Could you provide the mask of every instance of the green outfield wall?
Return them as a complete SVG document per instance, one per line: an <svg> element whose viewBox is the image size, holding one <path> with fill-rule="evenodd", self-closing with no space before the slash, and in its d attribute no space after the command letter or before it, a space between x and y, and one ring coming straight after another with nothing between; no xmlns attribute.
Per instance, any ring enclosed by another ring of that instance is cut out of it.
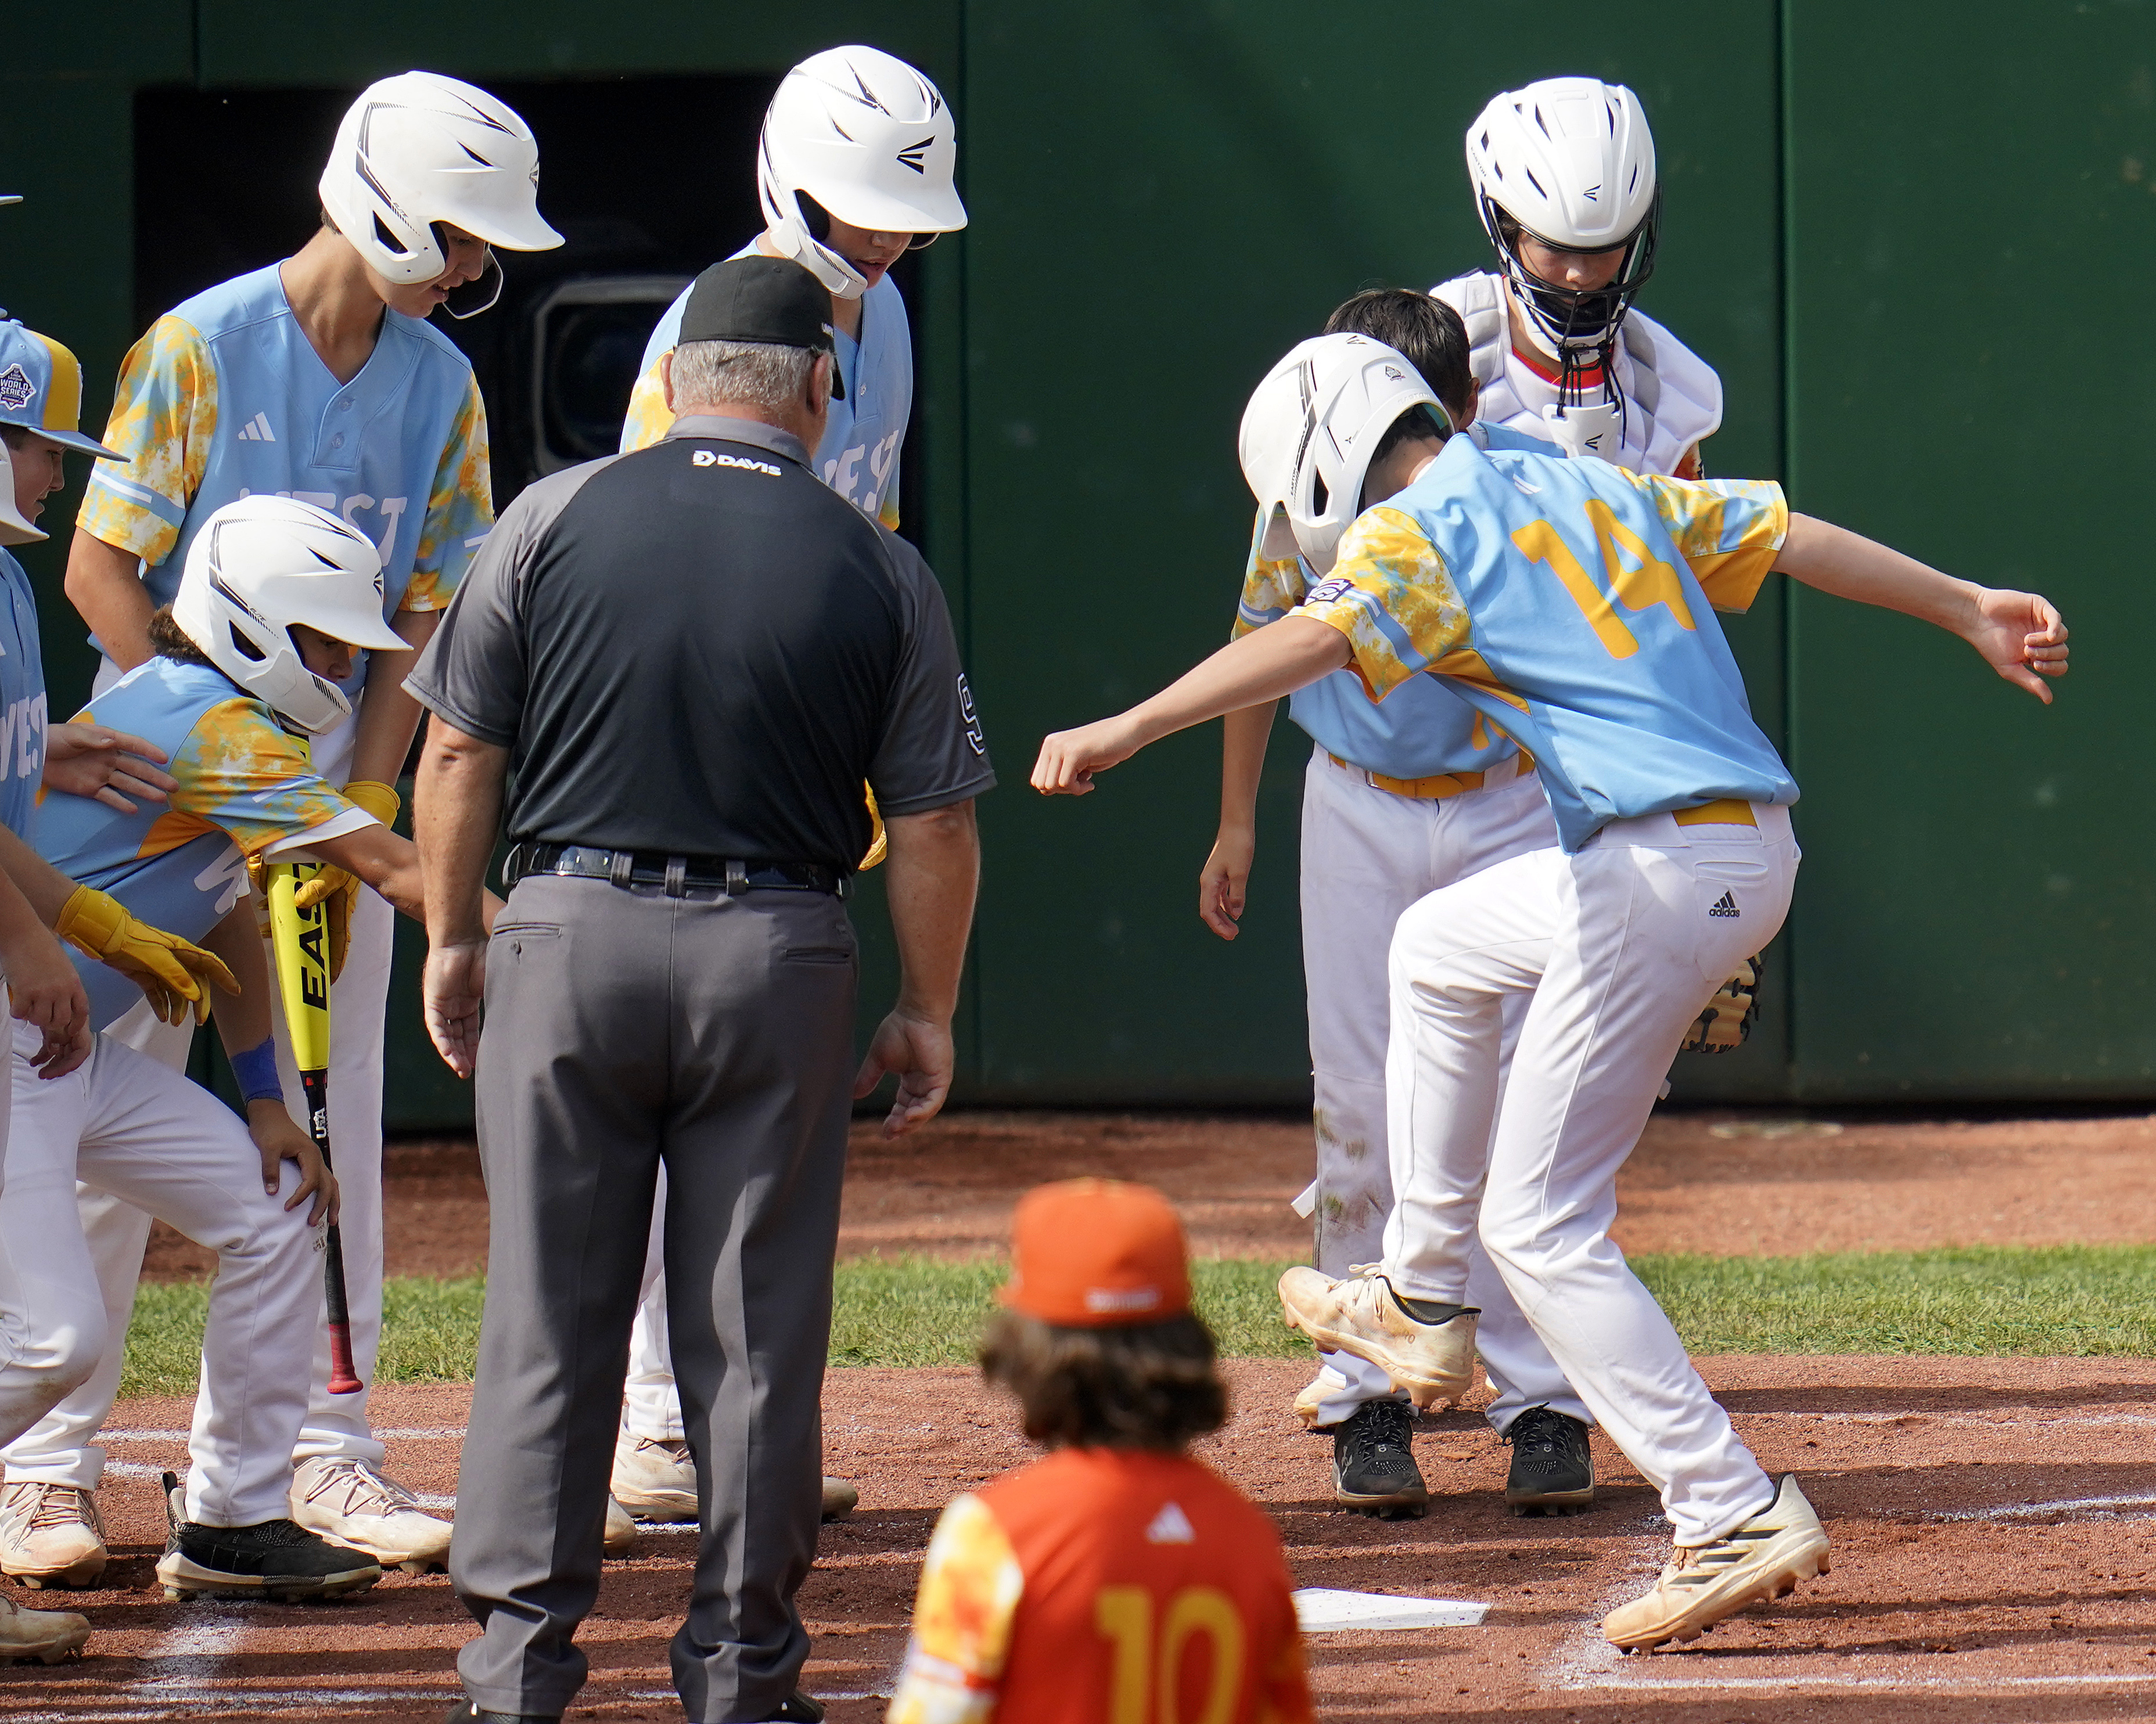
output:
<svg viewBox="0 0 2156 1724"><path fill-rule="evenodd" d="M238 104L272 90L341 93L409 65L562 92L637 80L677 105L685 74L767 78L817 47L868 39L921 64L954 103L973 228L921 254L912 290L920 368L907 507L952 598L1005 787L983 803L987 875L962 1031L963 1099L1004 1103L1286 1104L1307 1095L1296 897L1300 733L1276 731L1245 935L1224 946L1193 912L1217 803L1217 731L1174 738L1075 802L1043 802L1022 785L1040 735L1140 697L1225 637L1249 523L1232 443L1242 400L1270 359L1361 285L1428 283L1483 262L1458 140L1495 88L1571 70L1630 83L1653 119L1667 198L1660 266L1641 302L1719 367L1730 404L1709 470L1784 478L1794 500L1979 580L2048 591L2075 627L2077 670L2049 711L1997 682L1960 644L1913 623L1769 585L1752 614L1727 621L1763 722L1790 751L1807 860L1791 925L1771 954L1766 1021L1741 1054L1679 1061L1678 1095L1759 1101L2131 1101L2156 1094L2146 745L2156 688L2135 603L2156 387L2141 307L2156 266L2156 5L1988 0L1957 8L1740 0L1608 8L1514 3L913 0L777 11L733 3L383 4L342 14L228 0L116 2L26 18L0 71L0 187L33 200L0 215L0 302L83 353L93 420L139 320L138 285L172 272L134 254L137 232L185 232L186 190L143 162L190 140L138 136L136 118L174 90ZM427 1050L410 995L418 942L405 931L388 1076L392 1125L455 1125L470 1103ZM57 710L87 689L89 660L50 546L33 549ZM578 134L542 128L548 181L589 200L639 139ZM748 172L656 124L639 174L661 189ZM872 878L858 906L868 947L864 1022L889 994L893 965ZM282 255L300 236L264 218L254 263Z"/></svg>

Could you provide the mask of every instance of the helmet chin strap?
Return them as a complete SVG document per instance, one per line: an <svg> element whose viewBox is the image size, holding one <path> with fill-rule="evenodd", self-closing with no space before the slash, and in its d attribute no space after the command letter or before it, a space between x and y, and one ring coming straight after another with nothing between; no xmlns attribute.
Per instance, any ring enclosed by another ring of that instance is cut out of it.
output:
<svg viewBox="0 0 2156 1724"><path fill-rule="evenodd" d="M840 254L813 238L798 220L787 219L771 224L765 236L774 250L807 268L834 296L849 299L859 298L867 291L868 281Z"/></svg>

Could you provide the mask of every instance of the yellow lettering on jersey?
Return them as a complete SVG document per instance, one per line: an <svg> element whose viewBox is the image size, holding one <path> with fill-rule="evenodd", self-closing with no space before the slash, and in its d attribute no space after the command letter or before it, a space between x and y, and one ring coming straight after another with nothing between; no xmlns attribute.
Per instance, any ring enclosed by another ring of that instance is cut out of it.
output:
<svg viewBox="0 0 2156 1724"><path fill-rule="evenodd" d="M1149 1724L1152 1615L1151 1594L1145 1587L1111 1586L1101 1588L1096 1601L1096 1629L1114 1645L1114 1658L1108 1724Z"/></svg>
<svg viewBox="0 0 2156 1724"><path fill-rule="evenodd" d="M1539 519L1510 535L1517 547L1532 562L1547 563L1557 575L1610 656L1620 660L1635 654L1639 649L1637 640L1616 613L1609 597L1595 585L1553 525Z"/></svg>
<svg viewBox="0 0 2156 1724"><path fill-rule="evenodd" d="M1166 1612L1161 1636L1158 1709L1159 1724L1231 1724L1236 1715L1245 1655L1244 1627L1232 1600L1217 1588L1199 1586L1183 1588L1173 1596ZM1185 1720L1180 1712L1181 1669L1185 1644L1193 1635L1202 1633L1210 1639L1211 1675L1204 1707L1195 1719Z"/></svg>
<svg viewBox="0 0 2156 1724"><path fill-rule="evenodd" d="M1696 630L1678 573L1672 567L1656 557L1646 543L1617 516L1606 503L1598 498L1588 500L1585 510L1594 529L1609 581L1610 595L1636 613L1659 603L1666 605L1679 624L1687 631ZM1640 567L1629 570L1617 553L1620 546L1640 561Z"/></svg>

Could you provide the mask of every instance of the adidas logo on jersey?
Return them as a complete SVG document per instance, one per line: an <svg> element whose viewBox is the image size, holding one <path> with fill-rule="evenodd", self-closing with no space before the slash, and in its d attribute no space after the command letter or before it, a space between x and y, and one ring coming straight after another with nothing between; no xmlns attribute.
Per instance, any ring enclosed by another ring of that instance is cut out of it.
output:
<svg viewBox="0 0 2156 1724"><path fill-rule="evenodd" d="M1736 918L1741 916L1741 912L1734 902L1732 894L1726 890L1720 900L1709 909L1709 916L1725 918Z"/></svg>
<svg viewBox="0 0 2156 1724"><path fill-rule="evenodd" d="M1145 1537L1147 1542L1155 1544L1194 1544L1196 1537L1195 1532L1185 1513L1175 1501L1170 1501L1163 1506L1146 1530Z"/></svg>
<svg viewBox="0 0 2156 1724"><path fill-rule="evenodd" d="M272 431L265 413L259 412L237 433L238 440L273 443L278 440Z"/></svg>

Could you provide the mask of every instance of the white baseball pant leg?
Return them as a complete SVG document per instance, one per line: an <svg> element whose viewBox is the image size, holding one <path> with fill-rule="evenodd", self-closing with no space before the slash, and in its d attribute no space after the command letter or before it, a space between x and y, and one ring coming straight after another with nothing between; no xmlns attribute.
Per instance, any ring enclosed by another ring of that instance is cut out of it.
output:
<svg viewBox="0 0 2156 1724"><path fill-rule="evenodd" d="M219 1399L198 1395L185 1502L187 1518L208 1526L247 1526L285 1516L292 1445L305 1407L303 1367L315 1327L321 1263L304 1211L283 1208L299 1174L287 1163L277 1197L261 1190L259 1154L242 1123L216 1098L152 1059L103 1035L86 1065L60 1080L42 1080L28 1061L39 1043L35 1032L17 1028L12 1069L16 1176L0 1198L0 1234L27 1298L28 1344L0 1373L0 1429L15 1429L49 1412L123 1347L78 1219L77 1174L218 1254L203 1347L203 1379L224 1384Z"/></svg>
<svg viewBox="0 0 2156 1724"><path fill-rule="evenodd" d="M1383 1260L1396 1287L1410 1296L1460 1302L1467 1297L1476 1234L1547 1350L1623 1453L1661 1494L1678 1544L1705 1545L1768 1505L1775 1491L1693 1368L1672 1326L1610 1239L1617 1172L1640 1137L1683 1032L1738 962L1769 942L1786 916L1799 859L1786 809L1759 805L1757 826L1680 826L1666 813L1611 824L1573 857L1554 849L1518 857L1433 895L1403 916L1392 950L1393 1034L1387 1071L1397 1199ZM1501 1095L1498 1056L1504 997L1532 990L1532 998Z"/></svg>
<svg viewBox="0 0 2156 1724"><path fill-rule="evenodd" d="M113 1406L124 1367L124 1347L107 1347L90 1377L31 1426L0 1447L8 1483L26 1480L95 1491L100 1485L106 1452L93 1441ZM79 1159L75 1191L78 1219L100 1291L108 1335L124 1337L129 1326L152 1219L147 1212L105 1190L82 1183ZM101 1032L101 1038L146 1055L168 1070L184 1075L194 1034L192 1019L177 1027L163 1023L145 1002L140 1002Z"/></svg>
<svg viewBox="0 0 2156 1724"><path fill-rule="evenodd" d="M1301 832L1301 899L1314 1092L1317 1168L1313 1261L1322 1274L1342 1277L1356 1265L1381 1260L1393 1191L1386 1135L1385 1062L1390 1011L1384 962L1399 915L1429 894L1505 859L1556 844L1556 832L1539 780L1532 773L1440 800L1408 798L1377 788L1317 747L1306 769ZM1581 1419L1588 1414L1485 1259L1471 1285L1471 1302L1484 1304L1477 1343L1497 1398L1486 1414L1501 1434L1526 1406L1546 1403ZM1348 1353L1321 1355L1321 1424L1348 1419L1363 1402L1395 1394L1383 1371ZM1508 1020L1515 1031L1526 1009L1522 997Z"/></svg>
<svg viewBox="0 0 2156 1724"><path fill-rule="evenodd" d="M672 1367L663 1260L663 1245L667 1188L665 1168L659 1169L653 1204L652 1224L639 1301L633 1326L624 1393L624 1424L632 1435L653 1441L683 1440L685 1432Z"/></svg>

